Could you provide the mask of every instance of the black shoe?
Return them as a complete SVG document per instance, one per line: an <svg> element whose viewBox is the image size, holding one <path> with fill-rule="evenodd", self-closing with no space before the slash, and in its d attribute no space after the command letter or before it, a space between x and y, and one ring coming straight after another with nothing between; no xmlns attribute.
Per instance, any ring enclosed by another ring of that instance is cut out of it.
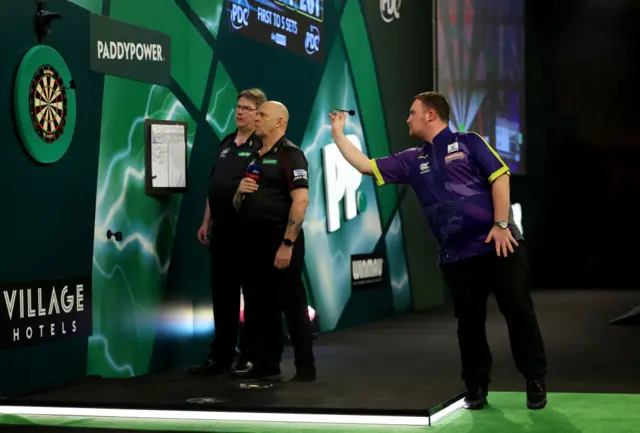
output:
<svg viewBox="0 0 640 433"><path fill-rule="evenodd" d="M478 410L484 408L488 403L487 397L488 395L488 386L468 386L467 392L464 401L464 408L470 410Z"/></svg>
<svg viewBox="0 0 640 433"><path fill-rule="evenodd" d="M546 406L547 402L546 384L544 379L540 379L534 380L529 379L526 384L527 398L527 408L531 410L537 410L542 409Z"/></svg>
<svg viewBox="0 0 640 433"><path fill-rule="evenodd" d="M221 374L228 373L230 369L229 366L220 363L209 358L204 364L196 366L189 367L189 373L196 374Z"/></svg>
<svg viewBox="0 0 640 433"><path fill-rule="evenodd" d="M308 383L316 381L316 370L315 366L311 365L312 366L298 366L295 376L289 382L300 382L298 383L304 382Z"/></svg>
<svg viewBox="0 0 640 433"><path fill-rule="evenodd" d="M281 371L279 366L275 366L267 365L257 363L247 362L247 368L243 370L237 370L232 373L237 377L243 379L260 379L269 378L281 375Z"/></svg>
<svg viewBox="0 0 640 433"><path fill-rule="evenodd" d="M230 374L233 376L240 377L247 374L256 368L255 362L247 360L242 360L243 362L239 361L237 365L231 370Z"/></svg>
<svg viewBox="0 0 640 433"><path fill-rule="evenodd" d="M231 370L231 373L234 374L237 372L244 372L250 369L252 364L249 360L243 357L240 357Z"/></svg>

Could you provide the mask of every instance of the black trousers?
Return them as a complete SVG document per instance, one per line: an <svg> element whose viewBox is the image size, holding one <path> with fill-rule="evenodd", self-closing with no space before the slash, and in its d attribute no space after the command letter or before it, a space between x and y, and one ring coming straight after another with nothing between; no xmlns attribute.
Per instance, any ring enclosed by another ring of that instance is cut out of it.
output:
<svg viewBox="0 0 640 433"><path fill-rule="evenodd" d="M441 266L445 280L451 291L455 315L458 320L458 335L462 365L462 377L468 386L480 386L489 384L492 364L492 357L487 341L485 327L488 295L493 293L507 324L513 358L519 371L526 379L540 379L546 375L546 359L544 346L530 293L531 286L528 262L524 246L520 245L508 258L499 257L493 252Z"/></svg>
<svg viewBox="0 0 640 433"><path fill-rule="evenodd" d="M245 253L247 260L244 274L246 279L243 288L245 304L245 323L248 332L244 335L247 339L245 346L250 358L269 366L277 366L281 362L283 350L283 339L282 316L284 316L294 350L296 366L314 365L312 332L308 311L308 303L305 289L302 279L305 247L303 231L300 233L293 248L290 266L283 270L275 269L274 264L276 253L282 242L285 228L262 228L258 230L246 230L245 235L245 245L250 246Z"/></svg>
<svg viewBox="0 0 640 433"><path fill-rule="evenodd" d="M230 367L236 354L236 347L238 343L240 303L240 298L242 282L242 276L245 271L241 257L241 246L237 239L240 229L237 224L222 224L218 223L213 228L211 235L210 251L211 265L211 288L214 318L215 336L210 346L210 358L224 366ZM244 344L244 337L239 342L241 352L245 351Z"/></svg>

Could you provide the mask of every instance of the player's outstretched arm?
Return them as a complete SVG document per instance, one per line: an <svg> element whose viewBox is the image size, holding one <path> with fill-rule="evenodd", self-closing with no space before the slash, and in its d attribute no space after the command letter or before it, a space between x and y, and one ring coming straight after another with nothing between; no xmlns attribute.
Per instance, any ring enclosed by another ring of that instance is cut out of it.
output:
<svg viewBox="0 0 640 433"><path fill-rule="evenodd" d="M347 113L334 112L329 114L332 128L332 136L336 145L346 161L363 175L373 175L373 170L369 159L366 155L350 142L344 133L344 124Z"/></svg>

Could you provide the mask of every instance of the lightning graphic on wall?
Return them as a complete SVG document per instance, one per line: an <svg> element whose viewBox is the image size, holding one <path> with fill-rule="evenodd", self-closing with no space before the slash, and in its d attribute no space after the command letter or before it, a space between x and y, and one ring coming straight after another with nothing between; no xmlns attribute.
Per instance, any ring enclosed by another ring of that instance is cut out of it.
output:
<svg viewBox="0 0 640 433"><path fill-rule="evenodd" d="M88 372L117 377L143 374L149 364L146 355L129 363L118 363L119 355L109 344L110 338L119 338L118 347L122 347L124 335L131 345L153 344L160 299L157 293L150 293L150 287L157 287L154 281L165 279L170 263L170 248L166 248L166 240L172 240L179 211L180 197L173 197L167 201L159 201L145 195L144 126L145 118L190 121L188 132L188 153L192 148L195 129L193 121L182 104L166 88L107 77L105 84L105 95L109 95L108 86L117 84L119 90L131 88L131 93L146 92L146 97L138 98L131 96L126 100L146 101L141 113L135 116L134 107L120 111L117 116L130 119L124 139L119 141L118 128L109 121L108 114L114 101L105 98L105 121L102 127L94 239L93 275L94 311L94 333L89 342L92 365L96 365L95 358L100 357L103 362L99 372ZM119 302L122 313L120 318L101 317L100 309L108 310L110 302ZM123 239L119 242L106 236L107 230L123 232ZM136 351L147 354L151 351ZM121 358L131 359L130 355Z"/></svg>
<svg viewBox="0 0 640 433"><path fill-rule="evenodd" d="M305 258L306 270L313 292L316 309L322 312L319 316L321 330L326 331L335 329L351 296L350 260L351 254L370 253L383 235L388 249L394 257L389 259L390 278L396 311L404 311L412 305L405 259L400 217L396 215L387 234L383 233L373 181L370 177L363 177L358 189L368 203L359 210L357 217L349 221L342 221L339 230L327 234L327 207L325 201L325 187L324 178L326 169L323 165L322 148L332 143L330 123L326 113L335 106L356 107L357 100L350 69L341 43L336 43L330 54L301 147L309 162L311 204L308 209L304 227L308 244L313 246L313 252L308 251ZM368 147L360 119L357 115L346 119L345 132L359 138L364 152L368 154Z"/></svg>
<svg viewBox="0 0 640 433"><path fill-rule="evenodd" d="M168 272L181 200L179 196L161 200L145 195L144 122L146 118L188 121L188 151L190 155L197 124L168 88L107 76L105 82L96 203L93 262L93 336L89 341L88 374L98 374L107 377L129 377L147 373L157 333L170 328L194 334L197 328L209 326L210 321L196 320L201 312L191 307L163 312L163 289ZM326 113L329 106L356 106L357 98L343 44L338 44L332 67L327 64L321 86L302 146L309 159L314 206L310 208L306 225L310 243L316 247L306 264L315 299L323 313L324 329L334 329L350 296L348 260L351 254L371 251L383 235L388 246L404 253L400 219L397 214L388 232L383 234L373 180L364 178L359 189L365 199L357 218L344 223L343 231L327 234L323 187L322 149L331 139ZM197 118L205 121L198 126L212 129L219 138L231 132L237 90L222 63L218 62L209 106ZM219 29L223 1L219 0L189 0L188 4L215 38ZM394 293L409 293L405 259L398 254L396 262L389 258L396 311L403 302ZM350 119L346 127L360 138L366 153L367 145L359 118ZM123 232L121 242L106 237L107 230Z"/></svg>

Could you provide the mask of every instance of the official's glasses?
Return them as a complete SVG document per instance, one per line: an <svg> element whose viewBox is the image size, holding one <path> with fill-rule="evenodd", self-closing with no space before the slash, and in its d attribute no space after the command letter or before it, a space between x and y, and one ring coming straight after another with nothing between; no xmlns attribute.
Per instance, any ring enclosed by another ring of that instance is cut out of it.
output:
<svg viewBox="0 0 640 433"><path fill-rule="evenodd" d="M249 112L256 111L257 109L252 107L241 105L236 105L235 108L236 111L241 112Z"/></svg>

